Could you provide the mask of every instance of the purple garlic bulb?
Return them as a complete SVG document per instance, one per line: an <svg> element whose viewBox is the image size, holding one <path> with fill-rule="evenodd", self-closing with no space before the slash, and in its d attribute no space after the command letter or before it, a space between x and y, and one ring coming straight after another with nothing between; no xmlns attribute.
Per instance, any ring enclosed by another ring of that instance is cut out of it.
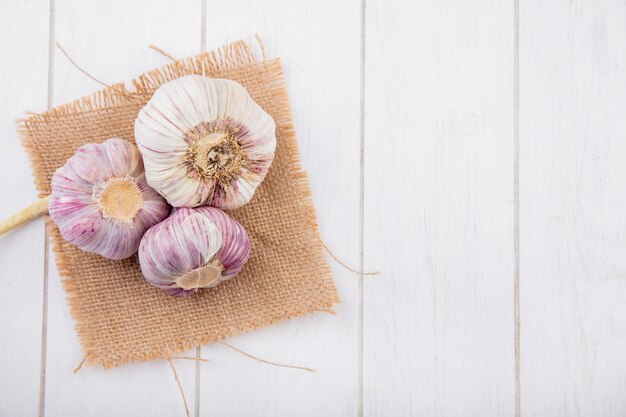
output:
<svg viewBox="0 0 626 417"><path fill-rule="evenodd" d="M93 252L110 259L118 260L129 257L137 252L141 239L146 230L166 218L170 210L169 204L147 184L140 153L134 145L122 139L112 138L98 144L88 144L78 148L74 155L67 160L66 164L54 173L51 184L52 193L49 205L49 214L58 227L63 238L87 252Z"/></svg>
<svg viewBox="0 0 626 417"><path fill-rule="evenodd" d="M213 287L235 276L241 269L249 257L251 246L249 238L243 226L219 209L205 206L197 208L175 208L167 219L151 228L145 233L139 248L139 259L143 275L149 283L164 290L169 296L185 296L195 293L201 288Z"/></svg>

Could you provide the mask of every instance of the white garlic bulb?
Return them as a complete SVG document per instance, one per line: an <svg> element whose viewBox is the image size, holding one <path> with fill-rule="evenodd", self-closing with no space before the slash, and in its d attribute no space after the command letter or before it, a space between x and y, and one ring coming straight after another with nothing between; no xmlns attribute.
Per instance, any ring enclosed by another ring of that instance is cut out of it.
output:
<svg viewBox="0 0 626 417"><path fill-rule="evenodd" d="M235 276L241 269L247 260L250 252L250 241L244 228L220 209L209 207L194 208L175 208L167 219L149 229L142 238L139 250L139 260L142 272L146 280L153 285L164 290L167 294L175 296L184 296L192 294L201 288L213 287Z"/></svg>
<svg viewBox="0 0 626 417"><path fill-rule="evenodd" d="M88 144L80 147L66 163L54 173L51 184L52 192L48 207L50 216L58 227L63 238L85 251L99 254L107 258L116 260L126 258L137 252L142 235L147 229L166 218L170 210L169 206L161 196L147 184L140 154L134 145L124 140L113 138L98 144Z"/></svg>
<svg viewBox="0 0 626 417"><path fill-rule="evenodd" d="M176 79L161 86L138 115L135 124L135 138L144 159L148 183L166 198L169 203L176 207L193 207L208 205L224 209L237 208L249 202L258 186L265 176L272 162L276 145L275 124L271 116L254 102L243 86L231 80L209 78L197 75L190 75Z"/></svg>

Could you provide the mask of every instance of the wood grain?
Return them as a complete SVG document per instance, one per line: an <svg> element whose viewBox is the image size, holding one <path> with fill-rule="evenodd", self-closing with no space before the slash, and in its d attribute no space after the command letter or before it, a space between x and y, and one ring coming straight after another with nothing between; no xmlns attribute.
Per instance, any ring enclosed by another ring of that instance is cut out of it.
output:
<svg viewBox="0 0 626 417"><path fill-rule="evenodd" d="M366 8L365 124L364 257L366 269L381 269L382 276L364 280L364 416L404 415L453 416L512 416L514 411L513 300L513 55L513 4L494 1L441 3L436 1L368 1Z"/></svg>
<svg viewBox="0 0 626 417"><path fill-rule="evenodd" d="M626 412L626 302L626 231L624 171L626 156L626 83L626 39L624 35L626 7L623 1L585 2L525 0L520 5L520 182L522 362L521 373L522 415L553 416L623 416Z"/></svg>
<svg viewBox="0 0 626 417"><path fill-rule="evenodd" d="M0 218L5 218L35 200L36 196L26 155L20 145L15 124L16 119L24 116L24 110L41 111L46 109L48 64L48 10L46 1L26 2L0 2L0 82L0 193L3 197L0 206ZM0 237L0 270L3 282L3 289L0 293L0 416L35 416L38 412L42 326L42 302L44 259L44 230L42 220L38 220Z"/></svg>

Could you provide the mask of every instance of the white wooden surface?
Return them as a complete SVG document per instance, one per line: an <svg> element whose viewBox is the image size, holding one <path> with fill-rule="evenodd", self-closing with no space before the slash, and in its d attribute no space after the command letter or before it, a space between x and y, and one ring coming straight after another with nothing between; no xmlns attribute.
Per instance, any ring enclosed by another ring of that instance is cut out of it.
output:
<svg viewBox="0 0 626 417"><path fill-rule="evenodd" d="M367 3L365 26L365 131L364 268L383 270L382 277L365 280L363 334L363 412L365 416L405 415L438 416L512 416L514 411L513 274L513 70L513 4L499 1L460 2L453 7L442 7L440 2L413 2L409 0L372 0Z"/></svg>
<svg viewBox="0 0 626 417"><path fill-rule="evenodd" d="M323 239L346 263L383 273L361 279L331 262L342 301L335 316L321 313L231 339L232 345L269 360L317 368L316 374L264 366L216 344L189 353L212 359L204 365L182 361L175 363L194 416L557 416L626 416L626 148L626 5L622 0L586 1L492 0L470 1L351 0L343 1L161 0L141 1L20 0L0 3L0 217L7 216L36 197L28 165L14 130L14 119L89 93L101 87L78 72L52 45L58 40L80 65L105 82L114 82L167 62L146 47L152 42L179 58L260 32L269 54L282 56L303 162L309 174ZM107 371L87 367L73 375L81 355L53 259L48 259L41 220L0 238L0 272L5 284L0 295L0 416L184 416L179 393L165 361L140 364Z"/></svg>

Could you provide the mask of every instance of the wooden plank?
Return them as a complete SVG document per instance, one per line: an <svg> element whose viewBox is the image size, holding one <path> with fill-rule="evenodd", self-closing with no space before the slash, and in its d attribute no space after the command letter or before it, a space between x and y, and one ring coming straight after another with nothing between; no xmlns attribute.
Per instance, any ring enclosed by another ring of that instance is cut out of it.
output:
<svg viewBox="0 0 626 417"><path fill-rule="evenodd" d="M521 394L523 415L552 416L623 416L626 409L626 362L623 357L626 350L626 255L626 190L624 186L624 162L626 158L626 83L626 39L623 34L626 11L623 1L585 2L524 0L520 4L520 141L521 309Z"/></svg>
<svg viewBox="0 0 626 417"><path fill-rule="evenodd" d="M25 116L24 111L45 111L48 89L48 1L37 0L30 2L0 2L0 55L3 63L0 67L0 176L0 193L3 197L0 207L0 219L7 217L37 199L26 155L20 145L16 131L16 119ZM2 273L4 290L0 293L0 395L0 416L34 416L38 414L42 310L42 288L44 264L44 229L42 219L0 237L0 269Z"/></svg>
<svg viewBox="0 0 626 417"><path fill-rule="evenodd" d="M55 20L56 28L55 37L71 55L76 62L97 78L107 83L130 79L139 73L168 62L165 58L147 48L152 42L175 55L182 56L199 52L201 37L200 1L192 7L181 7L180 1L168 0L152 1L149 5L141 2L109 1L95 4L74 0L56 0ZM71 371L80 362L82 357L56 269L51 264L50 275L47 354L46 417L96 414L102 415L137 415L162 416L185 415L181 398L167 362L161 361L124 366L107 372L96 368L85 368L75 375ZM54 104L59 104L87 94L102 87L82 74L57 50L54 69ZM177 361L176 366L191 408L192 407L195 381L195 363L187 361Z"/></svg>
<svg viewBox="0 0 626 417"><path fill-rule="evenodd" d="M365 116L364 261L366 270L381 269L382 276L364 279L364 415L509 416L514 414L513 239L513 1L454 2L391 0L367 0L365 23Z"/></svg>
<svg viewBox="0 0 626 417"><path fill-rule="evenodd" d="M359 158L359 1L338 2L327 0L306 3L281 0L259 2L236 0L210 3L207 8L207 48L244 37L249 40L256 31L262 36L269 57L280 56L284 67L303 166L308 172L323 239L340 258L354 266L358 266ZM349 416L357 413L358 349L358 277L346 271L330 260L342 302L336 308L337 316L321 313L283 323L229 340L234 346L270 361L313 367L318 371L314 374L259 364L220 345L203 347L203 355L212 359L212 363L202 366L200 415L290 415L307 416L336 415Z"/></svg>

